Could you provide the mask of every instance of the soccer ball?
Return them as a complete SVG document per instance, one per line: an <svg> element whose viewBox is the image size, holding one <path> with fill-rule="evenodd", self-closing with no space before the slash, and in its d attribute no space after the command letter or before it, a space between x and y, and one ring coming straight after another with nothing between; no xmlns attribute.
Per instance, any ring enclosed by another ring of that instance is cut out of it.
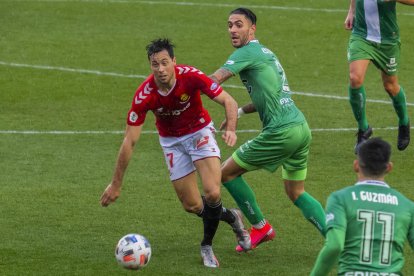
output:
<svg viewBox="0 0 414 276"><path fill-rule="evenodd" d="M128 234L121 238L118 243L115 250L115 256L119 264L125 268L133 270L137 270L142 268L146 266L150 260L151 254L151 248L150 244L147 239L143 236L138 234Z"/></svg>

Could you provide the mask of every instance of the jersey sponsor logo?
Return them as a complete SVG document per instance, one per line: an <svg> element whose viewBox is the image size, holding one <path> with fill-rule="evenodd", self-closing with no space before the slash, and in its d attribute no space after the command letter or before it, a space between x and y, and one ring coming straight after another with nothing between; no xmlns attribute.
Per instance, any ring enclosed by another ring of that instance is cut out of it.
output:
<svg viewBox="0 0 414 276"><path fill-rule="evenodd" d="M284 106L288 106L293 104L295 102L290 98L282 98L279 100L280 104L280 105Z"/></svg>
<svg viewBox="0 0 414 276"><path fill-rule="evenodd" d="M181 95L180 98L180 103L183 104L189 101L190 97L188 94L185 93Z"/></svg>
<svg viewBox="0 0 414 276"><path fill-rule="evenodd" d="M149 85L149 83L147 83L142 91L141 91L136 95L135 100L135 104L139 104L143 101L142 100L146 99L153 89Z"/></svg>
<svg viewBox="0 0 414 276"><path fill-rule="evenodd" d="M204 74L201 71L193 67L185 66L182 67L178 66L177 67L177 68L179 71L180 76L181 74L185 74L189 72L196 72L198 74Z"/></svg>
<svg viewBox="0 0 414 276"><path fill-rule="evenodd" d="M129 121L133 123L135 123L138 119L138 115L134 112L132 111L129 116Z"/></svg>
<svg viewBox="0 0 414 276"><path fill-rule="evenodd" d="M343 275L348 276L397 276L401 274L390 273L386 272L377 272L359 271L354 271L352 272L347 272Z"/></svg>
<svg viewBox="0 0 414 276"><path fill-rule="evenodd" d="M157 109L154 113L155 113L160 116L177 116L181 115L181 113L188 109L190 106L191 105L189 101L186 106L185 105L182 109L174 110L168 110L164 111L164 109L162 107Z"/></svg>
<svg viewBox="0 0 414 276"><path fill-rule="evenodd" d="M231 65L235 64L235 61L231 60L227 60L225 64L226 65Z"/></svg>

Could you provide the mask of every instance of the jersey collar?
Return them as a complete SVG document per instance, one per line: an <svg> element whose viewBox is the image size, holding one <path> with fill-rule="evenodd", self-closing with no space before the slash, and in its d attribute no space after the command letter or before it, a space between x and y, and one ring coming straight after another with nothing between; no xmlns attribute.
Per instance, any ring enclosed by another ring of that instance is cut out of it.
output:
<svg viewBox="0 0 414 276"><path fill-rule="evenodd" d="M177 84L177 79L176 79L173 86L172 87L167 93L165 93L162 91L158 89L158 88L157 86L157 91L159 95L163 96L167 96L173 91Z"/></svg>
<svg viewBox="0 0 414 276"><path fill-rule="evenodd" d="M379 186L389 188L391 187L386 183L382 181L372 180L364 180L366 181L361 181L356 183L355 185L357 186L360 185L364 185Z"/></svg>

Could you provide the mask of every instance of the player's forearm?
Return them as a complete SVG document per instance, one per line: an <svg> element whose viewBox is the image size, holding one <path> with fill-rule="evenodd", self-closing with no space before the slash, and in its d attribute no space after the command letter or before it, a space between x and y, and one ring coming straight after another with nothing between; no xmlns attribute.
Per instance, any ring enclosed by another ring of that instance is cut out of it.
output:
<svg viewBox="0 0 414 276"><path fill-rule="evenodd" d="M236 131L237 123L237 111L238 107L237 102L232 98L230 97L224 101L224 106L226 115L226 119L227 123L226 128L227 131Z"/></svg>
<svg viewBox="0 0 414 276"><path fill-rule="evenodd" d="M316 262L314 266L310 275L313 276L321 276L328 275L329 273L332 269L337 261L337 256L334 257L332 253L327 249L329 248L323 247L319 254Z"/></svg>
<svg viewBox="0 0 414 276"><path fill-rule="evenodd" d="M249 113L253 113L256 112L256 109L254 105L252 104L254 103L251 103L247 104L240 108L244 111L242 112L247 114Z"/></svg>
<svg viewBox="0 0 414 276"><path fill-rule="evenodd" d="M221 68L216 71L216 72L209 76L212 80L219 84L221 84L228 79L233 76L233 73L225 69Z"/></svg>
<svg viewBox="0 0 414 276"><path fill-rule="evenodd" d="M112 185L118 187L118 188L122 186L122 183L125 172L127 168L132 155L134 144L127 140L127 138L124 138L124 141L121 146L116 163L114 174L112 180Z"/></svg>
<svg viewBox="0 0 414 276"><path fill-rule="evenodd" d="M351 0L350 3L348 14L348 15L352 15L352 17L355 13L355 0Z"/></svg>

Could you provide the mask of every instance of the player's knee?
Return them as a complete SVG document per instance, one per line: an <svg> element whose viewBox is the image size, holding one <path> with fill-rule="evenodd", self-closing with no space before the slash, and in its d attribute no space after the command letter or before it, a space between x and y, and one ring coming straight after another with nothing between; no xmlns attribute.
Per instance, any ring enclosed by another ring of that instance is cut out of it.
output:
<svg viewBox="0 0 414 276"><path fill-rule="evenodd" d="M349 76L350 82L350 86L353 88L358 88L362 86L364 78L359 74L358 74L351 72Z"/></svg>
<svg viewBox="0 0 414 276"><path fill-rule="evenodd" d="M203 207L203 205L198 203L191 204L187 204L183 203L183 207L186 212L191 213L198 214L202 211Z"/></svg>
<svg viewBox="0 0 414 276"><path fill-rule="evenodd" d="M302 181L293 181L285 180L285 190L286 194L292 202L294 202L299 198L301 194L305 192L304 186Z"/></svg>
<svg viewBox="0 0 414 276"><path fill-rule="evenodd" d="M400 89L398 83L385 82L383 83L385 91L391 96L396 96L398 93Z"/></svg>
<svg viewBox="0 0 414 276"><path fill-rule="evenodd" d="M210 190L212 191L205 192L205 196L206 202L211 203L215 203L219 201L220 201L220 189L216 189L214 190Z"/></svg>

